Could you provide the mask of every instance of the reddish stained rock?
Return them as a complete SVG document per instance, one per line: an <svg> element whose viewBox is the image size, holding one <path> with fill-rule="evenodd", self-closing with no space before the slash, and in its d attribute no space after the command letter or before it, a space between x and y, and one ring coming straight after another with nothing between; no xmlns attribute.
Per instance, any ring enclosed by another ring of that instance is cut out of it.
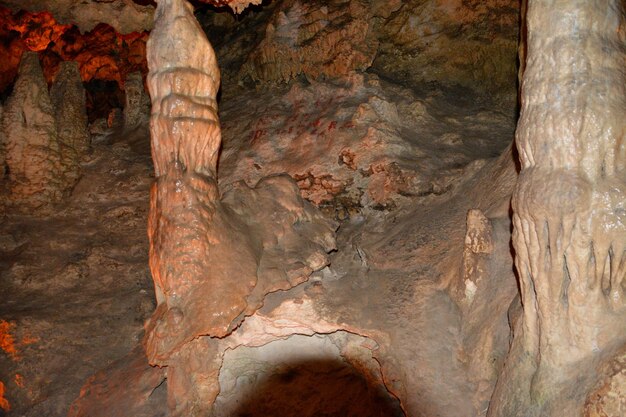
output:
<svg viewBox="0 0 626 417"><path fill-rule="evenodd" d="M145 46L149 32L134 32L127 34L120 34L111 26L101 23L83 35L75 25L58 23L50 12L33 13L22 11L12 14L10 10L0 6L0 33L6 41L0 44L0 49L7 58L0 65L0 91L5 89L14 79L21 55L25 51L39 51L46 79L49 85L54 78L62 61L78 61L80 68L81 78L85 82L95 79L116 81L122 89L127 75L135 71L148 72L145 57Z"/></svg>

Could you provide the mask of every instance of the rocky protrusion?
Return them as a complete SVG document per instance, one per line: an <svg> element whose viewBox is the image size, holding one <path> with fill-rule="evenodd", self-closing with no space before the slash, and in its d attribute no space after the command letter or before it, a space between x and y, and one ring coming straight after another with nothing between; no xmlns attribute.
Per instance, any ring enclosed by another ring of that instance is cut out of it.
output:
<svg viewBox="0 0 626 417"><path fill-rule="evenodd" d="M140 72L130 73L125 82L125 93L126 101L124 111L124 129L131 129L148 122L150 111L150 98L145 90L142 76Z"/></svg>
<svg viewBox="0 0 626 417"><path fill-rule="evenodd" d="M479 282L486 274L486 261L485 256L490 255L494 250L492 226L489 220L480 209L472 209L467 213L466 224L467 229L465 237L463 257L463 275L465 287L465 301L469 304L471 304L478 289Z"/></svg>
<svg viewBox="0 0 626 417"><path fill-rule="evenodd" d="M59 71L54 82L51 87L50 92L51 101L55 111L55 117L57 125L58 138L61 144L76 152L77 155L82 155L88 151L90 144L90 138L88 130L88 121L86 111L86 106L85 89L82 82L78 65L76 61L66 61L61 63Z"/></svg>
<svg viewBox="0 0 626 417"><path fill-rule="evenodd" d="M373 63L379 43L373 32L374 11L370 5L357 0L328 2L321 6L315 3L289 0L273 16L265 31L265 37L252 51L241 71L241 77L250 76L253 80L287 82L303 73L309 78L345 76L353 72L367 69ZM392 10L400 6L392 1L388 8Z"/></svg>
<svg viewBox="0 0 626 417"><path fill-rule="evenodd" d="M37 211L52 203L58 202L70 191L76 180L76 164L62 155L63 147L59 140L54 110L38 58L36 53L27 52L23 56L14 90L6 105L3 126L6 139L6 164L8 171L9 202L15 210L23 212Z"/></svg>
<svg viewBox="0 0 626 417"><path fill-rule="evenodd" d="M595 383L597 364L608 360L626 341L626 300L624 296L626 259L626 154L623 142L625 129L626 99L624 70L626 20L623 1L617 0L575 2L556 0L529 0L527 12L527 56L522 85L522 108L516 136L522 168L512 204L514 229L513 238L523 306L523 328L517 332L507 366L492 400L489 416L548 416L581 415L586 394Z"/></svg>
<svg viewBox="0 0 626 417"><path fill-rule="evenodd" d="M192 7L184 0L163 0L158 3L155 26L148 43L149 85L152 101L151 130L152 150L157 180L151 191L151 206L149 219L150 265L156 289L157 309L147 326L145 343L149 361L153 365L168 366L169 403L174 415L206 415L216 395L217 375L213 366L212 338L228 335L261 306L267 293L292 287L307 280L310 274L329 264L327 252L335 248L333 223L323 218L319 211L300 197L296 183L284 175L261 180L253 190L242 183L221 200L217 184L217 161L221 138L216 99L220 78L214 51L194 17Z"/></svg>

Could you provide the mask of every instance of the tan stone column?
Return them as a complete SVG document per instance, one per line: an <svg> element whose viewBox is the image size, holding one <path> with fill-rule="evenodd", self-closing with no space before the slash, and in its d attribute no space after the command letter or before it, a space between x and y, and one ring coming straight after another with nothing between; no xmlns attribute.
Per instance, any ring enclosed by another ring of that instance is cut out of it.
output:
<svg viewBox="0 0 626 417"><path fill-rule="evenodd" d="M626 263L626 122L624 2L619 0L529 0L527 11L527 54L521 89L521 113L516 135L522 168L513 199L514 244L524 310L521 352L506 365L510 368L524 356L530 357L535 369L529 384L531 406L541 415L575 415L577 399L576 384L584 385L593 379L594 366L626 341L626 313L624 295ZM507 382L523 392L527 385L518 376ZM516 402L516 398L498 398L494 400Z"/></svg>

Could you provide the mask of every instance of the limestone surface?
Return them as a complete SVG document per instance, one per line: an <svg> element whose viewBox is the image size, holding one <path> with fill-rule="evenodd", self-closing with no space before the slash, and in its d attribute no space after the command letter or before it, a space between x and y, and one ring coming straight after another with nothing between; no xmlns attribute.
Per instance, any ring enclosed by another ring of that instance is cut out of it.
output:
<svg viewBox="0 0 626 417"><path fill-rule="evenodd" d="M128 130L136 127L142 124L147 124L150 112L150 98L145 90L142 75L140 72L135 72L130 74L126 79L124 85L125 96L126 100L124 110L124 128Z"/></svg>
<svg viewBox="0 0 626 417"><path fill-rule="evenodd" d="M442 194L449 190L466 171L472 169L469 163L487 152L495 156L507 146L514 128L513 119L504 112L484 110L459 99L455 94L429 90L417 95L371 75L353 75L338 82L315 81L305 84L295 81L290 87L248 91L224 89L224 102L221 108L223 145L220 163L220 185L225 188L242 179L252 185L265 175L287 173L296 180L302 196L342 219L365 210L391 210L414 197L424 197ZM456 133L456 123L464 123L463 134ZM439 117L445 113L449 120Z"/></svg>
<svg viewBox="0 0 626 417"><path fill-rule="evenodd" d="M521 164L521 171L512 203L514 228L513 239L523 307L523 319L516 331L512 350L490 407L489 416L535 415L546 416L579 415L586 397L599 378L595 367L610 360L626 341L625 262L626 225L623 214L626 188L623 134L625 128L626 96L624 73L624 23L626 18L623 1L579 2L536 0L528 2L527 21L527 55L522 81L522 107L516 138Z"/></svg>
<svg viewBox="0 0 626 417"><path fill-rule="evenodd" d="M287 177L273 177L262 180L252 189L243 184L221 198L216 181L217 156L221 141L216 99L219 83L219 72L212 48L194 17L192 8L185 0L167 0L159 3L156 15L156 25L148 43L149 84L152 101L151 133L153 158L157 180L152 190L149 224L150 261L157 297L157 309L147 326L145 342L150 364L168 367L168 399L173 414L198 415L211 405L217 393L214 386L195 382L213 372L211 365L217 358L213 352L211 337L225 337L260 306L266 293L290 288L307 280L310 273L328 265L327 253L334 248L334 224L298 195L296 184Z"/></svg>
<svg viewBox="0 0 626 417"><path fill-rule="evenodd" d="M3 121L3 129L5 133L6 164L9 173L7 181L8 199L13 208L19 211L36 211L61 200L71 189L76 181L78 167L75 160L69 155L59 139L55 113L41 69L37 53L25 53L20 66L19 75L12 94L6 104Z"/></svg>
<svg viewBox="0 0 626 417"><path fill-rule="evenodd" d="M90 140L87 123L85 90L81 78L77 62L71 61L66 61L61 64L58 74L50 89L50 96L55 112L55 117L57 126L58 138L60 144L76 154L75 159L84 154L89 150Z"/></svg>
<svg viewBox="0 0 626 417"><path fill-rule="evenodd" d="M36 12L46 11L50 12L62 23L77 24L83 32L90 31L100 23L106 23L122 33L138 32L151 29L153 22L154 7L150 6L143 6L131 0L95 1L60 0L4 0L3 4L16 11L25 10Z"/></svg>
<svg viewBox="0 0 626 417"><path fill-rule="evenodd" d="M515 84L517 47L519 36L519 2L514 0L428 0L412 0L402 2L402 6L378 27L380 48L373 66L375 71L381 75L395 77L407 84L416 85L426 82L436 82L446 85L460 85L477 91L486 90L494 94L504 94L504 98L517 88Z"/></svg>
<svg viewBox="0 0 626 417"><path fill-rule="evenodd" d="M153 164L149 160L148 138L119 129L97 131L83 167L85 176L68 200L47 218L21 216L11 210L0 218L0 397L0 405L27 417L68 414L73 417L126 416L315 416L319 415L489 417L623 417L625 410L624 227L624 12L621 0L582 2L538 0L523 2L521 61L521 118L513 144L514 78L513 40L517 35L517 5L509 1L273 1L236 18L201 7L194 12L184 0L161 0L149 50ZM197 15L217 42L215 54L195 21ZM322 51L329 58L299 55L301 50ZM292 74L295 56L308 66ZM219 81L218 60L229 74ZM150 239L142 232L148 216ZM221 91L219 121L216 96ZM121 121L119 108L111 121Z"/></svg>
<svg viewBox="0 0 626 417"><path fill-rule="evenodd" d="M288 82L302 73L313 80L323 76L340 76L368 68L372 63L378 47L378 41L373 30L373 21L375 10L368 4L359 0L327 2L323 5L299 0L292 0L282 3L280 8L276 10L265 28L265 33L260 42L251 52L241 71L240 77L248 76L255 80L267 82Z"/></svg>

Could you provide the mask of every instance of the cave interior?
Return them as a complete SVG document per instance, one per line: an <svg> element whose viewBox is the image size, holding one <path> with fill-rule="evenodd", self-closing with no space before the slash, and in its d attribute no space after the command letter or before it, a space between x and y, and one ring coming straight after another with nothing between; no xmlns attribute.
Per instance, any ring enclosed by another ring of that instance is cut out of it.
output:
<svg viewBox="0 0 626 417"><path fill-rule="evenodd" d="M0 0L0 416L137 417L332 417L626 417L626 2L620 0Z"/></svg>

